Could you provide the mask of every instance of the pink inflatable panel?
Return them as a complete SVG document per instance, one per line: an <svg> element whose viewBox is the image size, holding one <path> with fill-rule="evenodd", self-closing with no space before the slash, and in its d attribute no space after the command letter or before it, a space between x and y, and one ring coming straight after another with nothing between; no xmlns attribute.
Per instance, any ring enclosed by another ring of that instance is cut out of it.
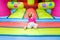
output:
<svg viewBox="0 0 60 40"><path fill-rule="evenodd" d="M7 6L7 4L9 0L0 0L0 17L5 16L9 16L10 15L10 11Z"/></svg>
<svg viewBox="0 0 60 40"><path fill-rule="evenodd" d="M32 13L32 14L36 19L37 17L35 9L31 8L30 8L28 9L27 9L26 13L24 17L24 18L28 18L28 14L31 13Z"/></svg>
<svg viewBox="0 0 60 40"><path fill-rule="evenodd" d="M54 3L55 1L55 6L53 10L52 11L52 16L59 17L60 17L60 0L53 0Z"/></svg>
<svg viewBox="0 0 60 40"><path fill-rule="evenodd" d="M26 22L0 22L0 27L23 27L27 26L28 23ZM43 27L41 28L51 27L55 27L53 28L58 27L60 27L60 22L39 22L37 23L39 28ZM22 26L22 24L23 24L23 25Z"/></svg>

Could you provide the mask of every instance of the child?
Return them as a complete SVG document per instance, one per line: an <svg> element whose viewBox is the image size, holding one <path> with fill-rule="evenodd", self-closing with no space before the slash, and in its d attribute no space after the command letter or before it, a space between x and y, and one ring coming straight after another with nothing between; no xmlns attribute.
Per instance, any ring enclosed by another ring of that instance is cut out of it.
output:
<svg viewBox="0 0 60 40"><path fill-rule="evenodd" d="M28 20L28 26L24 28L26 29L27 28L33 28L31 27L36 28L37 28L38 24L36 24L36 20L32 15L32 13L29 13L28 16L29 17Z"/></svg>

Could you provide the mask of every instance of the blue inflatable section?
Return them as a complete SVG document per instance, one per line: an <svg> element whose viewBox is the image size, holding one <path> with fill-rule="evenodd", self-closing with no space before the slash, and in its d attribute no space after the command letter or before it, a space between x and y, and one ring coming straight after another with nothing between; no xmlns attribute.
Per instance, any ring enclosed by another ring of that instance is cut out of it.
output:
<svg viewBox="0 0 60 40"><path fill-rule="evenodd" d="M0 36L0 40L60 40L60 37L21 37L17 36L19 37L13 36Z"/></svg>
<svg viewBox="0 0 60 40"><path fill-rule="evenodd" d="M2 18L1 17L0 22L28 22L28 19L6 19ZM60 22L60 19L36 19L37 22Z"/></svg>

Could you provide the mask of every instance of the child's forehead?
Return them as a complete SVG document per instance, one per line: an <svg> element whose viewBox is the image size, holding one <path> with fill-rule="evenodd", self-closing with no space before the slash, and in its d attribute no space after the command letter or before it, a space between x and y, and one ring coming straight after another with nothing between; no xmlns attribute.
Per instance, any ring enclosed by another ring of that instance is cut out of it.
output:
<svg viewBox="0 0 60 40"><path fill-rule="evenodd" d="M28 15L32 15L30 12Z"/></svg>
<svg viewBox="0 0 60 40"><path fill-rule="evenodd" d="M28 13L31 14L32 16L32 13Z"/></svg>

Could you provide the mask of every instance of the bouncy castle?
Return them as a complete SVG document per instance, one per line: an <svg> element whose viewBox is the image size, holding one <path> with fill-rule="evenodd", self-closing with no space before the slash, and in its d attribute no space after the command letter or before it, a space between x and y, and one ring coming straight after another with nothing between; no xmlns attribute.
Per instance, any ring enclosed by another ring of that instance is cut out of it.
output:
<svg viewBox="0 0 60 40"><path fill-rule="evenodd" d="M4 40L60 40L60 0L0 0L0 39L2 40L6 39ZM36 22L38 25L37 29L35 29L33 28L24 30L24 27L27 26L28 22L28 14L31 13L32 13L32 16L34 16L36 20Z"/></svg>

